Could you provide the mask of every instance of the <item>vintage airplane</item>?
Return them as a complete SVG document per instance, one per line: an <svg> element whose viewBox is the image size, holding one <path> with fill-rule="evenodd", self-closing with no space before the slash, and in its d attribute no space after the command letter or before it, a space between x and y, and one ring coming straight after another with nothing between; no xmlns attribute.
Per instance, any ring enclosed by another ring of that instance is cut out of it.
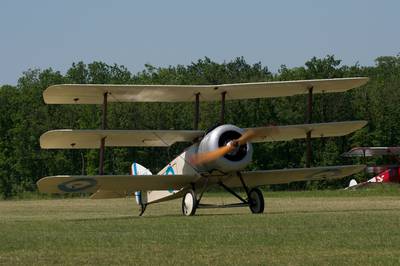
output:
<svg viewBox="0 0 400 266"><path fill-rule="evenodd" d="M400 147L356 147L345 153L341 156L348 157L362 157L383 156L387 156L391 157L391 164L387 165L374 166L370 166L365 169L367 173L375 174L375 176L368 180L364 182L359 183L354 179L351 180L347 188L355 188L375 183L400 183L400 167L399 160L398 156L400 155Z"/></svg>
<svg viewBox="0 0 400 266"><path fill-rule="evenodd" d="M100 148L100 158L99 175L89 176L72 176L68 175L44 177L37 182L39 191L45 193L92 193L92 199L123 197L136 193L136 199L141 208L140 216L149 204L175 199L182 198L182 211L185 216L194 215L197 208L228 207L248 206L252 213L262 213L264 209L264 198L258 186L269 184L279 184L297 181L341 178L358 172L364 169L365 165L333 166L309 168L311 156L311 138L342 136L355 131L366 125L367 121L354 121L311 124L312 103L313 93L342 92L365 84L369 78L351 78L314 80L247 83L214 85L119 85L71 84L50 86L42 93L46 104L102 104L103 108L102 129L98 130L77 130L65 129L48 131L40 137L40 146L45 149L93 149ZM192 100L195 104L194 130L108 130L106 116L108 102L185 102ZM248 128L243 129L236 126L224 123L225 100L290 96L298 94L308 94L308 109L307 124ZM105 147L137 147L141 146L166 147L177 142L192 142L192 144L160 171L157 175L153 175L148 169L136 163L132 164L131 175L104 175L103 164ZM243 171L252 160L253 149L251 143L271 141L285 141L307 138L307 168L249 171ZM204 101L213 101L221 99L221 125L207 132L198 129L200 96ZM203 195L211 186L219 186L238 198L241 203L225 205L206 205L200 203ZM244 197L231 188L242 187L246 193Z"/></svg>

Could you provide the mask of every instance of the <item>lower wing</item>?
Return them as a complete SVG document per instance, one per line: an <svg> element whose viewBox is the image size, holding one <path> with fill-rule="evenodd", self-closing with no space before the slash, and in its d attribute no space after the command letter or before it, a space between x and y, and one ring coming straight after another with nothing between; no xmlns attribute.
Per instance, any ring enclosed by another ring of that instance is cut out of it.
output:
<svg viewBox="0 0 400 266"><path fill-rule="evenodd" d="M304 168L283 169L277 170L267 170L243 172L241 174L246 184L250 187L272 184L283 184L298 181L320 180L327 179L337 179L352 175L363 170L366 165L351 165L347 166L330 166L326 167ZM234 172L231 178L227 179L224 184L230 187L241 187L242 185L239 179Z"/></svg>
<svg viewBox="0 0 400 266"><path fill-rule="evenodd" d="M121 195L125 195L132 192L142 190L169 190L167 189L178 190L196 181L200 177L193 175L137 175L133 176L129 175L109 175L87 176L75 176L65 175L63 176L51 176L40 179L37 183L39 191L43 193L55 193L59 194L70 193L94 193L98 191L104 191L113 192ZM113 197L111 194L109 197Z"/></svg>
<svg viewBox="0 0 400 266"><path fill-rule="evenodd" d="M126 175L71 176L66 175L64 176L51 176L40 179L37 183L39 191L43 193L55 193L59 194L70 193L91 193L100 192L98 195L94 194L94 198L109 198L123 196L132 192L142 190L179 190L187 186L200 180L201 176L189 175L135 175L137 176ZM299 181L330 179L336 179L351 175L361 171L365 168L365 165L351 165L349 166L335 166L308 168L302 168L241 172L242 176L246 184L250 187L271 184L281 184ZM236 173L233 173L224 178L224 184L230 187L241 187L242 185Z"/></svg>

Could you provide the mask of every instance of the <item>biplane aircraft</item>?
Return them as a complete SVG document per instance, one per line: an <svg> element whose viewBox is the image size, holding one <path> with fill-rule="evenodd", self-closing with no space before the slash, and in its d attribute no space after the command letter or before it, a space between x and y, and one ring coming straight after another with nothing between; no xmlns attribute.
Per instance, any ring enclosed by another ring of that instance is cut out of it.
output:
<svg viewBox="0 0 400 266"><path fill-rule="evenodd" d="M347 188L355 188L363 186L370 184L379 183L400 183L400 164L399 159L400 151L400 147L356 147L345 153L341 156L348 157L363 157L365 160L365 157L382 156L388 156L391 160L391 164L386 165L370 166L366 167L366 172L370 174L374 174L374 176L368 180L364 182L359 183L354 179L351 180Z"/></svg>
<svg viewBox="0 0 400 266"><path fill-rule="evenodd" d="M99 176L65 175L44 177L37 182L39 191L45 193L92 193L91 199L124 197L135 194L142 215L148 205L173 199L182 198L182 211L185 216L194 215L197 208L232 207L249 207L252 213L262 213L264 209L264 198L258 186L270 184L279 184L297 181L341 178L361 171L366 166L358 165L317 167L310 168L311 138L342 136L353 132L366 125L366 121L335 122L311 124L313 93L324 93L341 92L364 85L369 78L359 77L353 78L268 82L210 85L122 85L70 84L49 86L43 93L45 104L103 104L102 129L84 130L65 129L48 131L40 137L40 144L43 149L100 149ZM194 102L194 130L107 130L107 107L109 102L188 102ZM225 101L232 100L290 96L300 94L308 94L307 124L243 128L224 123ZM105 147L167 147L177 142L193 142L190 146L168 164L156 175L136 162L132 164L131 175L104 175L103 166ZM307 168L249 171L243 170L251 163L253 151L252 143L275 141L286 141L303 138L307 140ZM200 98L205 101L221 101L220 126L208 131L198 130ZM238 199L239 203L224 205L211 205L201 204L202 195L212 186L220 186ZM237 192L232 188L243 188L245 196Z"/></svg>

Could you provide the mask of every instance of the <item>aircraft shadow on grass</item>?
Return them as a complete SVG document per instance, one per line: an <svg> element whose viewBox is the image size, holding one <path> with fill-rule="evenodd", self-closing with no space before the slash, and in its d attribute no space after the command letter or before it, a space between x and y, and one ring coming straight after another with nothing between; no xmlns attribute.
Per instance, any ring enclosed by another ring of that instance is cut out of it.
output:
<svg viewBox="0 0 400 266"><path fill-rule="evenodd" d="M349 213L372 212L399 211L400 211L400 207L398 208L384 208L362 209L353 209L331 210L308 210L300 211L302 210L284 211L273 211L268 213L267 215L271 215L273 216L287 214L312 214L335 213ZM150 219L169 218L175 218L181 216L178 214L168 214L164 215L145 216L139 217L134 215L130 216L112 217L101 217L85 218L69 219L65 220L66 222L93 221L124 220ZM215 216L213 217L232 216L246 216L248 215L245 213L199 213L196 215L199 217L208 217ZM265 216L264 214L260 216Z"/></svg>

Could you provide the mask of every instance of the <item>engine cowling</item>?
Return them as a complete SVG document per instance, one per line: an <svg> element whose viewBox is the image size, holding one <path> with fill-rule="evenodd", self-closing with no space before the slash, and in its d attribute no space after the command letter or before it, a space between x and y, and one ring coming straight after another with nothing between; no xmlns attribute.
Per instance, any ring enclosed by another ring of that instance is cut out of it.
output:
<svg viewBox="0 0 400 266"><path fill-rule="evenodd" d="M218 159L208 163L202 164L202 170L206 171L219 170L223 172L237 171L243 169L250 163L252 159L253 149L251 143L247 143L236 148L236 149L222 157L218 158ZM240 128L233 125L222 125L217 127L207 134L201 141L199 145L198 152L203 153L213 151L221 147L226 145L230 141L239 138L243 134L244 130Z"/></svg>

